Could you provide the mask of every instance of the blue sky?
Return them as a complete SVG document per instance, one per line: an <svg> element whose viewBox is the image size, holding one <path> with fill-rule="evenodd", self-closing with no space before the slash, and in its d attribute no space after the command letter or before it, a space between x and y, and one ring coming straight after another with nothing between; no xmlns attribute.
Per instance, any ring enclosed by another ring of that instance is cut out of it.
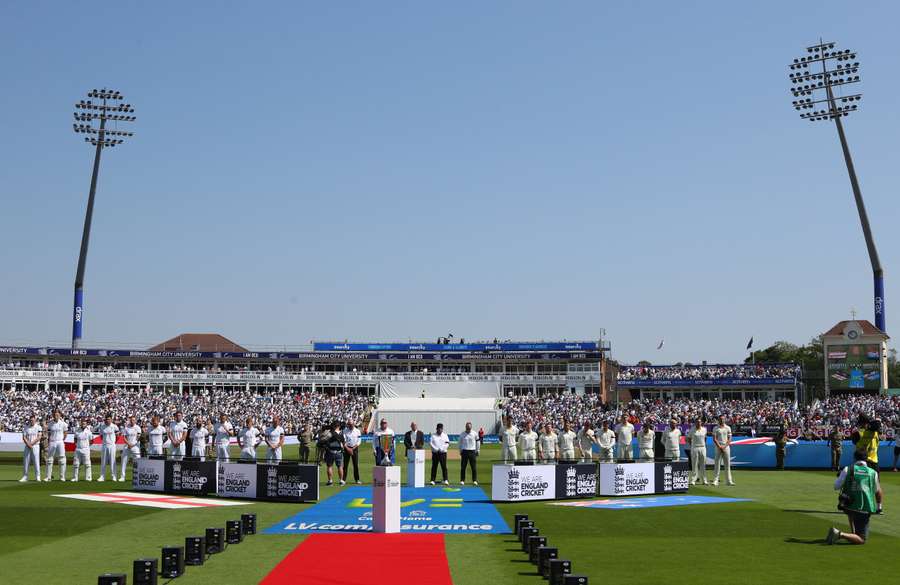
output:
<svg viewBox="0 0 900 585"><path fill-rule="evenodd" d="M605 329L615 357L626 362L738 361L751 334L758 348L780 339L803 343L855 309L871 320L871 272L833 124L802 122L790 105L787 64L821 36L857 51L863 64L860 111L847 119L847 130L885 271L889 333L898 281L898 109L897 3L559 2L111 3L101 17L84 3L6 2L0 9L0 61L3 70L0 261L1 343L65 341L69 338L72 289L93 151L71 130L72 105L93 87L115 87L137 108L136 136L126 145L104 153L86 275L85 338L94 342L155 342L182 332L219 332L241 343L298 345L313 339L398 340L435 338L450 332L468 338L591 339Z"/></svg>

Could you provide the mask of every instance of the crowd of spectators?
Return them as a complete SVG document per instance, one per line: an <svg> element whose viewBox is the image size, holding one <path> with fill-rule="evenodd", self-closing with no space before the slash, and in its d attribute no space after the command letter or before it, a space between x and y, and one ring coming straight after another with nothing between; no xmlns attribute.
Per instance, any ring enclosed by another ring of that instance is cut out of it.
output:
<svg viewBox="0 0 900 585"><path fill-rule="evenodd" d="M623 366L619 368L617 379L626 381L633 380L706 380L739 379L792 378L799 375L799 366L794 364L731 364L727 365L639 366Z"/></svg>
<svg viewBox="0 0 900 585"><path fill-rule="evenodd" d="M872 396L849 396L814 402L811 406L799 406L792 401L736 400L638 399L616 405L602 403L596 395L568 394L508 397L501 402L501 411L520 427L526 420L540 426L547 422L559 429L566 420L580 426L585 420L596 427L605 421L614 426L617 416L625 416L632 423L662 425L674 419L687 426L699 418L708 423L714 422L719 415L725 415L731 425L744 425L756 428L773 425L803 429L819 427L848 427L854 425L861 414L880 419L888 424L900 422L900 397Z"/></svg>
<svg viewBox="0 0 900 585"><path fill-rule="evenodd" d="M28 416L49 417L54 409L59 409L71 429L80 424L81 418L86 418L98 425L109 412L115 421L121 421L132 414L145 423L155 414L165 421L173 417L176 411L183 411L186 420L192 423L200 416L213 423L221 413L226 413L235 424L242 424L248 415L254 417L257 424L268 424L276 414L281 417L282 425L288 434L299 434L308 423L314 430L335 420L362 423L370 400L367 396L349 393L334 395L317 392L270 391L259 393L242 389L206 389L193 393L167 393L149 388L133 389L91 390L60 392L9 387L0 391L0 431L20 432Z"/></svg>

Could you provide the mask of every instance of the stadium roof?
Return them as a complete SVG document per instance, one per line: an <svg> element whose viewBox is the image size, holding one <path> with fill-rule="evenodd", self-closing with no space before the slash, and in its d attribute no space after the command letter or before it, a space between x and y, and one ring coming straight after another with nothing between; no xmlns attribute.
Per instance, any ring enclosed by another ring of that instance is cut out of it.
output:
<svg viewBox="0 0 900 585"><path fill-rule="evenodd" d="M211 352L223 351L228 352L247 352L248 350L219 334L203 333L185 333L172 338L148 349L148 351L188 351Z"/></svg>
<svg viewBox="0 0 900 585"><path fill-rule="evenodd" d="M887 337L885 333L880 330L868 320L858 319L855 321L860 327L864 335L879 335ZM854 322L854 321L849 320L845 320L839 322L826 332L823 334L826 336L839 336L843 335L846 324Z"/></svg>

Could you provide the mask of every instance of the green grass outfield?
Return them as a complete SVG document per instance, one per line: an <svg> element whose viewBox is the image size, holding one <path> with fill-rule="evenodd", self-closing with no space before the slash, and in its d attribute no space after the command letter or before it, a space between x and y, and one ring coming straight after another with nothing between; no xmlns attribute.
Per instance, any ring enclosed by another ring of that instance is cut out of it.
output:
<svg viewBox="0 0 900 585"><path fill-rule="evenodd" d="M651 584L711 580L732 584L763 584L778 580L794 584L891 581L900 569L900 473L882 473L887 514L872 519L869 543L864 546L822 545L828 527L834 524L846 530L846 517L836 512L832 473L801 471L739 471L735 473L736 487L692 488L690 494L752 498L753 502L626 510L578 509L538 503L501 504L497 507L510 524L514 513L528 513L563 558L572 559L575 572L587 574L593 583ZM311 504L256 503L238 507L183 510L165 510L55 498L51 494L130 489L130 483L17 483L21 473L19 457L3 453L0 466L0 583L94 584L100 572L125 572L131 578L131 560L142 557L158 557L163 544L183 544L184 537L255 511L261 530ZM543 583L509 535L447 535L445 544L455 584L511 585ZM303 539L302 535L256 535L212 558L203 567L188 567L179 585L256 583ZM480 456L479 472L484 490L490 494L490 466L500 451L489 445ZM363 456L363 479L371 479L371 458ZM335 572L353 571L352 563L335 563ZM450 461L451 478L458 477L459 461ZM342 488L322 486L323 499ZM296 457L296 452L289 448L285 457ZM427 575L416 581L427 584Z"/></svg>

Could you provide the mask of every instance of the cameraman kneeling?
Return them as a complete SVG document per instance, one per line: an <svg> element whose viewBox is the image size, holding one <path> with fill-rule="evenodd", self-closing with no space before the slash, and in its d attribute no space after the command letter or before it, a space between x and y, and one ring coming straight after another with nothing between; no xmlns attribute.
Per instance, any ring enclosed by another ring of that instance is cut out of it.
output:
<svg viewBox="0 0 900 585"><path fill-rule="evenodd" d="M852 533L844 533L833 527L829 530L826 538L827 544L833 544L840 539L846 540L852 544L865 544L868 534L868 527L871 514L876 513L881 513L883 495L876 471L867 465L867 452L858 449L854 454L854 463L842 470L834 485L834 490L840 490L838 507L847 514Z"/></svg>

